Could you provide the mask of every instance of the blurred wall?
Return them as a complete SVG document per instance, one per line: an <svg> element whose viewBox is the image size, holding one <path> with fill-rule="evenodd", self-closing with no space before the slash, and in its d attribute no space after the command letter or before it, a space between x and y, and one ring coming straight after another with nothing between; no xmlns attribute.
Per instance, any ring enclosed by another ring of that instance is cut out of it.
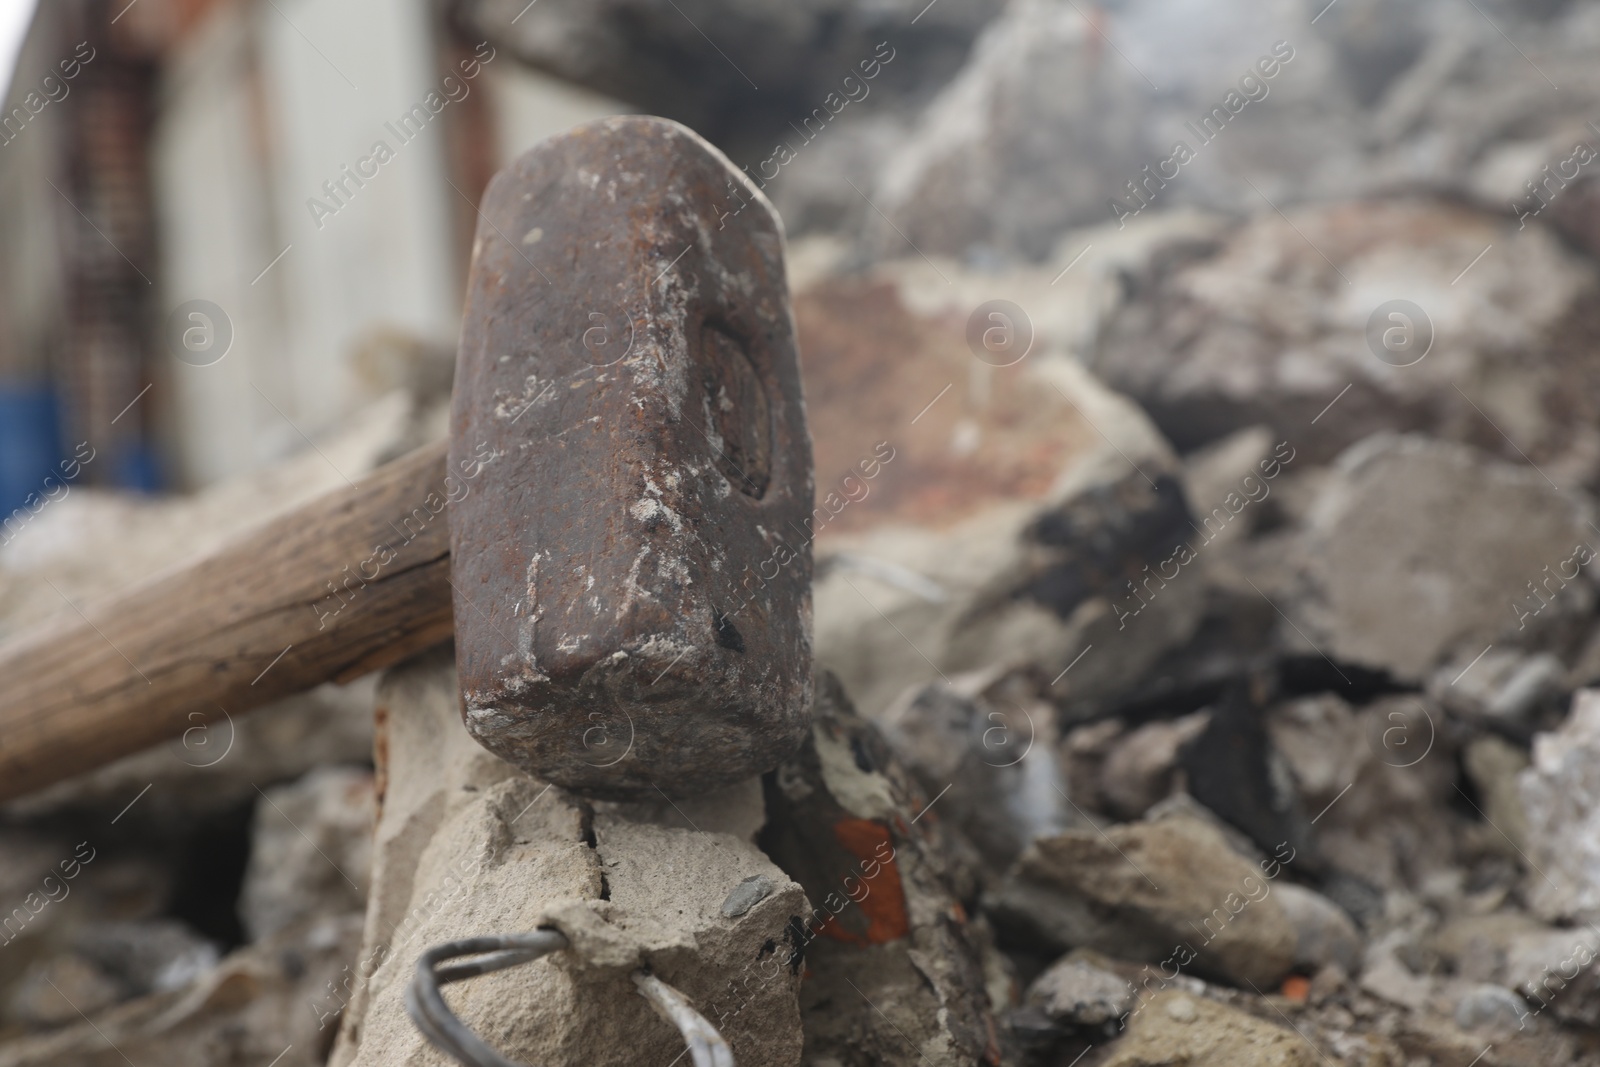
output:
<svg viewBox="0 0 1600 1067"><path fill-rule="evenodd" d="M456 30L432 0L139 0L63 0L40 9L22 51L7 104L17 103L83 38L98 52L85 71L111 70L109 58L149 73L145 121L90 122L78 91L50 104L0 147L0 512L10 511L80 436L111 452L152 456L140 478L120 477L112 463L89 464L83 478L97 484L192 489L272 460L339 426L354 410L397 384L385 364L422 350L446 360L455 345L477 199L494 168L548 135L627 107L533 71L503 50ZM107 200L92 148L106 142L139 161L146 184ZM82 283L84 255L121 264L129 300L108 300ZM73 338L114 305L135 341L96 331L97 363L74 354L90 344Z"/></svg>

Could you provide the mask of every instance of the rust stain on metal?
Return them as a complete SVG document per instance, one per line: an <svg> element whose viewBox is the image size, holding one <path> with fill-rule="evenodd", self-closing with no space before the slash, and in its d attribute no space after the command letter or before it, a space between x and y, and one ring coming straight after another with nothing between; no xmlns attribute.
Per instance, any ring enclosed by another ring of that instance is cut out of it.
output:
<svg viewBox="0 0 1600 1067"><path fill-rule="evenodd" d="M485 441L506 461L487 466L484 487L451 508L458 660L466 726L485 747L542 779L607 798L704 792L761 772L793 753L808 729L812 670L810 620L812 463L777 216L761 195L718 152L690 131L666 120L626 116L589 124L541 144L496 176L486 193L474 248L452 418L452 463ZM538 228L538 245L515 243Z"/></svg>

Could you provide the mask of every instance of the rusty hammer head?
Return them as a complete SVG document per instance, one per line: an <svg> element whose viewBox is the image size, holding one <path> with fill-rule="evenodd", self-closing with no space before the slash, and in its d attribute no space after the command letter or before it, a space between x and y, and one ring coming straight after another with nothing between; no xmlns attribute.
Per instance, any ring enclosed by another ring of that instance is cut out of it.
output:
<svg viewBox="0 0 1600 1067"><path fill-rule="evenodd" d="M591 123L541 143L494 177L484 197L475 239L452 412L451 466L483 458L482 488L450 509L456 652L467 729L489 750L543 780L602 797L698 793L771 769L798 746L809 723L812 665L810 623L812 463L785 273L782 228L770 204L716 149L676 122L626 116Z"/></svg>

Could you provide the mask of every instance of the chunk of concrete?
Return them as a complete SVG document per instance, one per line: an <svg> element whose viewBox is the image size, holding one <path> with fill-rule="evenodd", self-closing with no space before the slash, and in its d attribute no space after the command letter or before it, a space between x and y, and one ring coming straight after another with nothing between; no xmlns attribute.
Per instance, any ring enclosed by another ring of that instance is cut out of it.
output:
<svg viewBox="0 0 1600 1067"><path fill-rule="evenodd" d="M1320 1062L1314 1047L1293 1030L1258 1019L1232 1007L1182 992L1166 991L1151 997L1130 1020L1127 1037L1118 1043L1103 1067L1166 1067L1177 1062L1189 1067L1313 1067Z"/></svg>
<svg viewBox="0 0 1600 1067"><path fill-rule="evenodd" d="M1201 711L1173 720L1148 723L1130 731L1113 744L1100 770L1099 786L1110 813L1121 818L1137 818L1174 791L1181 750L1205 731L1210 719L1209 713Z"/></svg>
<svg viewBox="0 0 1600 1067"><path fill-rule="evenodd" d="M815 639L818 664L837 673L867 716L875 718L907 690L959 672L1022 667L1059 682L1053 694L1073 703L1129 685L1166 649L1187 639L1198 622L1205 589L1191 573L1164 582L1154 573L1191 531L1175 456L1137 406L1107 389L1072 359L1006 353L1004 366L978 359L951 326L949 308L926 312L910 306L913 287L824 281L796 298L795 306L816 449L817 485ZM885 368L874 356L888 346L906 355Z"/></svg>
<svg viewBox="0 0 1600 1067"><path fill-rule="evenodd" d="M387 673L378 695L380 806L364 950L350 975L318 1002L325 1020L344 1016L331 1062L339 1067L396 1063L433 1055L405 1012L400 998L425 947L468 936L529 931L547 924L565 930L578 945L530 964L451 986L450 1001L459 1017L509 1057L529 1062L669 1062L683 1051L683 1039L634 989L629 974L641 964L684 994L727 1037L740 1064L796 1065L802 1043L798 1002L800 957L792 945L791 925L810 910L800 887L764 857L745 836L696 827L696 812L761 804L759 790L741 786L701 801L704 807L610 804L601 809L519 772L473 743L461 724L454 669L447 654L433 653ZM723 913L729 895L752 878L764 878L773 889L737 916ZM748 827L749 814L734 812L724 822Z"/></svg>
<svg viewBox="0 0 1600 1067"><path fill-rule="evenodd" d="M1078 950L1052 964L1029 987L1024 1002L1042 1010L1050 1022L1072 1026L1098 1026L1116 1022L1133 1009L1136 1001L1136 990L1128 981L1110 969L1097 965L1094 953Z"/></svg>
<svg viewBox="0 0 1600 1067"><path fill-rule="evenodd" d="M1344 449L1378 430L1418 431L1487 449L1508 462L1536 462L1558 485L1591 484L1600 465L1600 438L1594 394L1586 387L1585 308L1594 300L1596 268L1542 225L1521 226L1496 203L1493 211L1422 198L1387 197L1289 208L1290 222L1264 209L1213 247L1155 261L1135 276L1134 292L1107 324L1091 365L1113 387L1138 398L1173 443L1185 451L1252 424L1264 424L1305 453L1307 463L1326 463ZM1494 249L1465 274L1462 269L1492 243ZM1532 161L1515 185L1539 169Z"/></svg>
<svg viewBox="0 0 1600 1067"><path fill-rule="evenodd" d="M1537 472L1497 461L1471 448L1415 436L1378 434L1342 453L1311 517L1302 566L1305 594L1285 609L1315 646L1334 660L1386 671L1398 679L1420 683L1453 656L1475 657L1493 642L1528 646L1573 635L1595 605L1595 590L1583 568L1595 554L1585 549L1597 509L1581 490L1557 495Z"/></svg>
<svg viewBox="0 0 1600 1067"><path fill-rule="evenodd" d="M1158 963L1244 985L1271 987L1294 966L1298 932L1275 895L1273 880L1295 856L1292 850L1255 865L1231 851L1222 835L1199 820L1176 817L1153 823L1133 823L1100 830L1073 831L1038 841L1025 853L1002 887L986 901L996 923L1038 943L1065 950L1081 946L1122 958Z"/></svg>
<svg viewBox="0 0 1600 1067"><path fill-rule="evenodd" d="M1575 919L1589 921L1600 916L1600 690L1588 689L1575 693L1569 715L1556 732L1536 735L1532 751L1532 764L1518 776L1521 807L1527 823L1527 860L1533 869L1527 872L1526 891L1533 910L1545 920Z"/></svg>

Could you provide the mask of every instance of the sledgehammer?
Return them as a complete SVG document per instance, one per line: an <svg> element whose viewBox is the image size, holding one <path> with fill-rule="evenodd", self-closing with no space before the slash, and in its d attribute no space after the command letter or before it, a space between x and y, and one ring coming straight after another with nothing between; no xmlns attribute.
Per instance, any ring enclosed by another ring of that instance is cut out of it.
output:
<svg viewBox="0 0 1600 1067"><path fill-rule="evenodd" d="M668 120L626 116L588 124L540 144L494 178L484 198L475 238L448 444L421 449L262 527L218 551L0 647L0 800L18 796L177 735L200 722L246 711L329 680L349 680L454 635L466 726L485 747L542 779L602 797L703 792L765 771L796 749L809 723L811 458L777 216L765 199L714 147ZM614 740L596 753L596 723Z"/></svg>

